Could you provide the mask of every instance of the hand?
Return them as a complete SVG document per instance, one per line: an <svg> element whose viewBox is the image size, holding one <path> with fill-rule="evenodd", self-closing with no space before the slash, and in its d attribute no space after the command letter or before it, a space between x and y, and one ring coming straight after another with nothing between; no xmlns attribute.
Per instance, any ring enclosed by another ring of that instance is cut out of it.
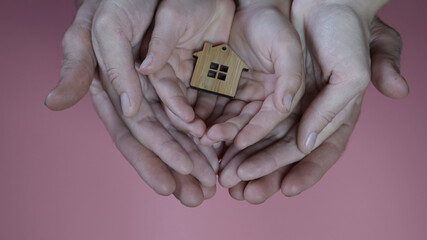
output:
<svg viewBox="0 0 427 240"><path fill-rule="evenodd" d="M166 0L160 3L156 17L155 23L145 60L143 62L140 68L141 73L145 75L149 75L150 80L160 98L166 107L166 110L175 125L197 137L201 137L205 131L206 127L204 123L195 113L192 106L197 98L197 91L190 88L189 84L194 65L193 54L194 51L201 48L206 41L214 43L219 43L228 42L231 25L233 19L235 6L232 0ZM208 99L215 97L201 93Z"/></svg>
<svg viewBox="0 0 427 240"><path fill-rule="evenodd" d="M367 17L362 14L357 15L354 11L349 11L347 6L335 5L325 9L323 4L310 11L324 10L310 15L309 21L302 24L298 16L307 16L302 10L307 11L307 6L295 3L292 10L296 25L302 40L305 55L306 91L304 99L302 99L298 110L294 112L303 116L291 134L296 134L295 139L303 157L313 149L322 143L349 119L362 102L364 91L367 86L365 78L370 80L370 65L369 50L364 47L369 45L369 39L365 41L364 37L370 34L364 32L363 20L358 21L358 16ZM251 180L261 177L293 162L285 158L279 158L274 161L266 161L259 159L246 160L239 168L238 176L243 180ZM325 123L324 119L332 121L324 126L320 133L307 131L308 126L313 127L313 123ZM407 94L407 87L406 82L401 82L400 89ZM310 151L303 151L301 145L308 146ZM305 131L305 141L301 141L301 134ZM299 29L301 24L306 26L303 30ZM297 161L300 157L295 157L293 161ZM325 112L331 116L324 116Z"/></svg>
<svg viewBox="0 0 427 240"><path fill-rule="evenodd" d="M199 152L194 149L194 144L184 137L180 137L180 144L172 137L181 135L175 132L172 134L164 133L164 128L160 123L152 122L155 126L149 130L155 134L157 141L170 141L171 151L163 151L158 157L153 151L160 151L159 146L152 146L154 150L150 150L139 142L130 132L113 108L110 100L102 89L99 81L94 81L91 88L95 105L104 121L119 149L130 162L145 181L159 194L168 195L173 192L185 205L194 206L200 204L203 199L213 196L215 189L215 178L212 169L216 171L218 167L217 158L213 151L202 147ZM95 73L96 63L95 55L92 49L91 35L92 19L101 2L97 0L85 0L80 6L73 25L66 32L63 43L64 53L64 59L60 80L57 87L51 91L46 100L46 105L53 110L62 110L74 105L88 91ZM170 172L163 162L159 162L160 157L167 158L166 162L171 162L175 163L171 157L177 159L181 158L184 164L180 165L180 161L176 162L176 169L182 173L196 172L192 175L199 177L202 184L197 185L198 180L190 176L183 176L175 171ZM116 92L106 80L105 84L111 91L111 97L115 96L117 108L119 103ZM145 120L141 120L141 124L154 117L152 111ZM151 136L143 135L137 131L143 140L148 141ZM205 159L209 160L210 166L204 163ZM202 152L204 156L196 156ZM197 171L205 176L198 175ZM204 195L199 195L201 190ZM138 125L132 122L133 126ZM142 115L138 112L138 117Z"/></svg>
<svg viewBox="0 0 427 240"><path fill-rule="evenodd" d="M66 109L77 103L89 90L95 71L97 64L92 45L91 36L92 23L93 17L102 0L86 0L84 1L76 1L76 4L79 8L73 23L65 33L62 44L64 57L62 64L60 79L56 87L52 89L46 98L45 104L49 109L58 111Z"/></svg>
<svg viewBox="0 0 427 240"><path fill-rule="evenodd" d="M347 0L341 1L329 1L295 0L292 9L292 21L300 36L303 44L307 71L312 73L312 78L328 81L326 85L316 85L321 87L320 92L305 110L298 128L297 144L302 152L309 153L318 146L329 136L339 129L345 121L346 117L362 98L370 81L371 73L371 62L369 49L370 33L369 29L377 11L388 1L384 0L362 1L358 0L354 1ZM401 95L392 97L401 97L407 94L404 90L408 88L404 82L400 82ZM307 82L316 82L308 79Z"/></svg>
<svg viewBox="0 0 427 240"><path fill-rule="evenodd" d="M106 93L98 80L94 80L91 87L91 92L94 105L98 114L103 121L118 148L139 174L144 181L159 194L168 195L172 193L186 206L193 207L200 205L204 200L214 196L216 179L215 172L218 168L218 160L214 151L210 148L197 146L187 135L174 129L164 111L154 90L145 78L140 76L143 89L143 99L140 110L135 117L131 118L120 117L108 96L115 96L111 99L115 105L119 105L119 96L114 94L114 89L110 88L110 95ZM180 158L186 158L191 160L194 166L192 175L183 175L167 167L159 157L170 160L169 164L173 166L174 162ZM144 146L148 141L149 147Z"/></svg>
<svg viewBox="0 0 427 240"><path fill-rule="evenodd" d="M299 151L296 140L296 127L283 138L283 132L287 131L297 119L288 119L273 130L267 139L239 153L234 149L230 149L226 154L221 164L220 183L226 186L232 186L229 191L232 197L239 200L246 200L251 203L256 204L262 203L279 190L287 196L295 196L309 188L321 179L324 174L329 170L338 159L342 153L357 121L360 110L360 103L358 103L345 120L343 125L333 134L324 141L318 148L308 155ZM372 79L374 86L386 96L393 98L407 96L408 90L406 82L399 72L401 41L400 37L396 31L383 23L379 19L375 19L370 28L372 35L370 44ZM267 175L251 181L241 181L236 174L241 163L249 162L255 159L274 162L274 160L289 162L288 164Z"/></svg>
<svg viewBox="0 0 427 240"><path fill-rule="evenodd" d="M277 125L290 115L304 93L305 82L304 78L303 55L300 41L297 33L289 20L290 1L253 1L241 0L234 20L230 37L230 45L243 60L249 65L251 70L247 73L243 73L236 97L226 107L223 116L216 120L216 124L212 126L201 140L203 144L209 145L221 141L234 141L234 145L239 149L243 149L257 142L266 136ZM216 104L213 100L210 104Z"/></svg>
<svg viewBox="0 0 427 240"><path fill-rule="evenodd" d="M108 77L109 81L121 97L121 106L126 116L131 116L137 113L142 97L137 72L134 67L135 60L138 60L139 53L142 39L152 19L158 0L134 0L130 1L124 0L81 0L75 2L79 7L75 20L64 36L63 41L64 58L61 70L61 77L59 83L48 95L45 102L46 106L53 110L63 110L77 103L87 92L94 76L97 65Z"/></svg>

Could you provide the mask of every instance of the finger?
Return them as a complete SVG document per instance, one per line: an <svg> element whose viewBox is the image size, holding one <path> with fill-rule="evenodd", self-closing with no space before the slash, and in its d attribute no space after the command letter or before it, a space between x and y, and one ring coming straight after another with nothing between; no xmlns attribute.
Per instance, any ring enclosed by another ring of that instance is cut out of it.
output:
<svg viewBox="0 0 427 240"><path fill-rule="evenodd" d="M187 88L181 80L177 78L175 72L169 64L166 64L164 68L149 76L151 83L156 90L159 97L167 108L171 111L178 117L184 121L188 123L195 119L195 114L191 104L189 102L185 93Z"/></svg>
<svg viewBox="0 0 427 240"><path fill-rule="evenodd" d="M202 185L200 186L201 188L203 193L204 199L205 200L207 200L211 198L215 195L216 191L216 185L211 187L207 187Z"/></svg>
<svg viewBox="0 0 427 240"><path fill-rule="evenodd" d="M197 101L195 107L195 113L200 119L204 120L208 119L210 115L211 115L215 108L216 102L218 97L215 95L207 93L201 92L198 95Z"/></svg>
<svg viewBox="0 0 427 240"><path fill-rule="evenodd" d="M245 200L244 196L244 192L245 186L246 186L248 182L239 182L238 184L231 188L229 188L229 193L230 195L233 199L242 201Z"/></svg>
<svg viewBox="0 0 427 240"><path fill-rule="evenodd" d="M272 49L270 49L272 61L274 64L274 69L278 79L274 91L274 107L280 112L285 115L283 119L290 114L298 103L302 96L305 88L303 51L302 50L301 42L295 29L287 19L284 19L277 24L281 25L276 29L282 29L276 37L276 39L272 45Z"/></svg>
<svg viewBox="0 0 427 240"><path fill-rule="evenodd" d="M145 146L156 154L169 166L181 174L190 174L193 170L193 162L185 149L180 145L160 122L158 118L153 111L154 104L148 102L143 98L140 109L137 116L125 120L133 135Z"/></svg>
<svg viewBox="0 0 427 240"><path fill-rule="evenodd" d="M278 124L290 114L290 113L285 114L278 111L273 102L273 95L269 95L262 104L261 108L243 129L239 133L236 137L234 143L238 149L243 149L261 140L264 137Z"/></svg>
<svg viewBox="0 0 427 240"><path fill-rule="evenodd" d="M271 138L265 139L257 144L247 148L241 151L234 146L229 147L225 153L220 164L219 182L223 187L230 188L242 181L241 177L238 174L238 170L242 163L247 161L252 158L253 155L258 155L263 152L265 148L270 145L278 139L273 137ZM253 178L249 180L256 179ZM253 171L252 169L249 171Z"/></svg>
<svg viewBox="0 0 427 240"><path fill-rule="evenodd" d="M198 182L194 178L189 175L182 175L175 172L173 172L173 174L176 180L176 184L177 186L174 195L177 199L181 201L182 204L188 207L196 207L200 205L203 201L204 199L204 194Z"/></svg>
<svg viewBox="0 0 427 240"><path fill-rule="evenodd" d="M170 167L181 174L190 174L193 169L192 161L185 150L182 147L170 134L161 123L153 111L153 107L161 108L157 102L148 102L144 97L141 102L139 111L138 111L137 115L131 118L127 118L123 117L123 120L137 140L142 144L153 152L164 162ZM105 83L104 86L110 98L113 102L117 110L119 99L112 86ZM143 86L142 90L148 91L150 88L145 78L141 75L141 81ZM105 76L104 74L101 79L105 82ZM150 95L147 91L145 95Z"/></svg>
<svg viewBox="0 0 427 240"><path fill-rule="evenodd" d="M172 10L168 6L168 0L159 5L159 10L155 18L155 25L153 30L146 57L142 63L140 67L140 73L147 75L152 74L158 71L163 68L172 54L173 50L175 49L181 35L181 29L186 26L170 24L176 22L178 18L182 18L182 16L177 16L176 12Z"/></svg>
<svg viewBox="0 0 427 240"><path fill-rule="evenodd" d="M173 137L177 140L188 154L191 159L192 159L193 167L191 174L193 176L204 186L209 187L215 186L216 182L216 177L214 169L212 168L207 159L199 150L192 140L191 141L188 137L181 133L175 132L177 131L172 131L171 133Z"/></svg>
<svg viewBox="0 0 427 240"><path fill-rule="evenodd" d="M259 179L254 180L249 182L246 186L244 190L244 196L245 200L252 204L258 205L263 203L277 192L280 190L282 180L290 166L286 166L270 174Z"/></svg>
<svg viewBox="0 0 427 240"><path fill-rule="evenodd" d="M238 135L239 131L243 129L250 120L261 108L262 102L256 101L248 104L242 109L238 116L231 118L225 122L216 124L209 129L206 135L208 139L212 142L227 141L233 141L236 136Z"/></svg>
<svg viewBox="0 0 427 240"><path fill-rule="evenodd" d="M267 135L271 130L291 113L301 98L305 87L304 82L304 73L303 54L300 40L296 31L287 19L277 19L271 23L276 25L274 29L279 29L280 31L271 32L269 36L276 36L271 39L269 51L273 65L276 78L276 83L274 84L272 94L268 95L263 104L260 111L256 114L246 127L242 130L236 138L235 144L238 148L243 149L257 142ZM285 18L281 15L277 15L277 18Z"/></svg>
<svg viewBox="0 0 427 240"><path fill-rule="evenodd" d="M394 29L387 25L378 18L375 18L371 26L371 33L372 33L370 46L372 65L371 67L372 71L372 84L382 93L388 97L397 99L406 97L409 93L409 88L408 84L404 78L400 73L400 57L402 45L402 41L400 35Z"/></svg>
<svg viewBox="0 0 427 240"><path fill-rule="evenodd" d="M98 80L94 80L90 89L95 109L109 132L117 147L123 155L131 164L135 169L143 180L156 192L161 195L169 195L173 193L176 187L174 178L166 165L153 153L138 142L130 133L117 114L106 93Z"/></svg>
<svg viewBox="0 0 427 240"><path fill-rule="evenodd" d="M231 188L237 185L241 180L239 176L237 174L237 170L240 165L244 161L249 157L248 152L244 152L234 157L225 155L221 163L222 165L222 162L226 162L223 169L220 171L218 180L219 180L220 185L224 187L225 188Z"/></svg>
<svg viewBox="0 0 427 240"><path fill-rule="evenodd" d="M208 119L207 120L203 120L205 121L207 126L211 126L215 123L216 123L219 118L224 115L224 112L227 108L230 102L235 102L230 100L230 99L231 98L218 96L216 104L214 109L212 113Z"/></svg>
<svg viewBox="0 0 427 240"><path fill-rule="evenodd" d="M65 34L62 42L64 58L62 63L60 79L56 87L46 96L45 105L52 110L62 110L70 107L77 103L88 91L95 72L96 65L96 61L92 46L90 29L92 24L92 19L98 6L100 1L85 1L78 10L75 20Z"/></svg>
<svg viewBox="0 0 427 240"><path fill-rule="evenodd" d="M190 122L186 122L173 113L169 108L165 107L165 110L168 116L174 127L182 131L190 134L195 137L199 138L202 137L206 130L206 126L203 120L200 119L196 117Z"/></svg>
<svg viewBox="0 0 427 240"><path fill-rule="evenodd" d="M215 149L211 147L202 146L195 141L199 150L200 151L201 151L206 158L215 173L218 173L219 169L219 161L218 156Z"/></svg>
<svg viewBox="0 0 427 240"><path fill-rule="evenodd" d="M356 108L348 119L346 123L342 125L339 129L317 148L294 166L285 176L281 184L281 190L284 195L289 196L295 196L309 188L318 182L323 176L336 162L344 151L347 143L357 121L361 109Z"/></svg>
<svg viewBox="0 0 427 240"><path fill-rule="evenodd" d="M98 10L94 20L94 26L92 32L92 38L96 55L101 69L107 77L108 83L112 85L120 98L121 109L126 117L131 117L135 115L139 109L142 97L140 84L137 72L134 67L134 62L133 51L130 37L127 31L131 31L120 26L117 19L117 13L113 12L107 6Z"/></svg>
<svg viewBox="0 0 427 240"><path fill-rule="evenodd" d="M205 146L211 146L219 143L212 140L208 137L208 133L217 125L226 122L226 121L239 115L243 108L245 107L246 103L242 101L238 100L228 101L226 102L222 99L226 99L223 97L219 97L218 101L213 112L211 116L207 121L208 124L211 125L210 129L206 132L200 140L201 144ZM221 137L218 138L221 139Z"/></svg>
<svg viewBox="0 0 427 240"><path fill-rule="evenodd" d="M183 148L188 155L192 161L193 168L191 174L193 176L203 185L210 187L214 186L216 183L216 176L214 170L209 163L208 159L202 153L191 138L187 135L175 129L169 120L162 108L159 104L152 104L152 108L158 121L160 122L165 129L168 129L169 134L173 137L178 144Z"/></svg>
<svg viewBox="0 0 427 240"><path fill-rule="evenodd" d="M302 152L308 154L317 146L321 143L319 138L319 134L324 131L326 127L329 127L329 132L333 133L343 124L334 119L344 110L350 107L351 103L358 98L362 97L370 80L370 68L368 59L362 60L355 58L342 65L336 67L330 78L328 85L320 92L307 109L302 117L298 131L298 146ZM331 128L333 125L336 128ZM335 124L330 123L335 122Z"/></svg>
<svg viewBox="0 0 427 240"><path fill-rule="evenodd" d="M247 181L259 178L269 174L280 168L299 161L304 158L307 154L301 152L297 145L296 132L297 134L297 126L294 126L281 140L256 154L254 154L240 165L237 170L238 175L240 179ZM358 98L353 101L337 115L333 121L327 126L324 129L319 135L318 142L321 143L327 139L331 135L356 111L360 109L362 98ZM318 145L314 146L318 148Z"/></svg>

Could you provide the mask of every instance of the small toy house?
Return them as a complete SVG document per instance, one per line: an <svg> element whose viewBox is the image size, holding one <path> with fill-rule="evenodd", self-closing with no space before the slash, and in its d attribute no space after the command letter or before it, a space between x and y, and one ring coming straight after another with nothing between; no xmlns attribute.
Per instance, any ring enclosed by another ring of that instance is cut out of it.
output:
<svg viewBox="0 0 427 240"><path fill-rule="evenodd" d="M247 71L248 67L226 43L213 48L211 43L206 42L202 51L196 52L193 54L197 59L196 65L193 74L190 85L195 88L231 97L235 97L242 70Z"/></svg>

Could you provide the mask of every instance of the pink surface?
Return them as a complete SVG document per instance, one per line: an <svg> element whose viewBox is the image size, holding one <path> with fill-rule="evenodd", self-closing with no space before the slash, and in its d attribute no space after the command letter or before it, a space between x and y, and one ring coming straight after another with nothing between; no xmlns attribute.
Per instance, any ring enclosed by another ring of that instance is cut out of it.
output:
<svg viewBox="0 0 427 240"><path fill-rule="evenodd" d="M220 189L215 197L196 209L183 208L173 197L160 197L147 187L116 149L103 126L97 117L88 98L71 109L60 113L50 112L43 105L45 95L56 82L61 62L61 37L73 17L75 9L71 0L45 0L41 1L0 0L0 66L1 70L0 95L0 240L109 239L298 239L400 239L426 239L427 233L427 107L427 82L425 78L427 67L427 4L426 0L394 1L382 11L383 18L402 33L405 45L403 54L402 71L412 86L410 97L400 101L386 99L371 87L368 91L360 121L344 156L318 185L300 196L287 199L279 194L258 207L231 199L226 190Z"/></svg>

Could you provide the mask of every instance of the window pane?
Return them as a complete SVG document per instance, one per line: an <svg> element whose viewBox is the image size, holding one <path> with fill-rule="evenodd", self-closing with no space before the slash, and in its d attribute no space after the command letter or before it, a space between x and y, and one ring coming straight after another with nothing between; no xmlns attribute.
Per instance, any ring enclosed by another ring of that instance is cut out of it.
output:
<svg viewBox="0 0 427 240"><path fill-rule="evenodd" d="M226 78L226 74L219 72L218 75L218 79L221 80L225 80Z"/></svg>
<svg viewBox="0 0 427 240"><path fill-rule="evenodd" d="M208 73L208 77L212 78L216 78L216 71L214 71L210 70Z"/></svg>
<svg viewBox="0 0 427 240"><path fill-rule="evenodd" d="M210 69L217 70L218 70L219 64L212 62L211 61L210 68Z"/></svg>
<svg viewBox="0 0 427 240"><path fill-rule="evenodd" d="M225 65L221 65L220 70L221 71L227 73L229 68L229 67Z"/></svg>

